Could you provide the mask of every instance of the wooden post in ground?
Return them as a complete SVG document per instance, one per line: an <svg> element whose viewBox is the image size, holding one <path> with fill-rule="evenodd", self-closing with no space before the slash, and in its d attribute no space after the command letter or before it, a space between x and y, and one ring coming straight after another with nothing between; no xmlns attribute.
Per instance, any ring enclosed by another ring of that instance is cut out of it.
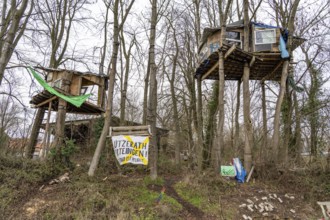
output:
<svg viewBox="0 0 330 220"><path fill-rule="evenodd" d="M65 127L65 120L66 114L67 102L59 97L58 109L56 121L55 130L55 136L53 145L56 149L55 161L60 162L61 158L61 150L64 146L65 139L65 135L64 131ZM61 89L65 92L69 92L71 82L72 78L72 73L68 72L63 72Z"/></svg>
<svg viewBox="0 0 330 220"><path fill-rule="evenodd" d="M50 100L48 110L47 120L45 128L45 134L43 139L43 143L41 151L42 153L40 157L41 161L42 160L46 157L47 141L48 139L46 138L50 135L49 130L50 130L49 127L50 127L49 124L51 112L52 103ZM40 156L40 153L39 154Z"/></svg>

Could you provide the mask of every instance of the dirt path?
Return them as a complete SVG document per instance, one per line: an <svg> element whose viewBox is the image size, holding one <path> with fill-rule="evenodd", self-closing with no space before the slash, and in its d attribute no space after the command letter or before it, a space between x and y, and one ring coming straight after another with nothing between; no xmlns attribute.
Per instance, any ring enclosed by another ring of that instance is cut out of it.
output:
<svg viewBox="0 0 330 220"><path fill-rule="evenodd" d="M201 210L195 206L188 202L182 198L180 196L173 187L173 186L176 182L176 180L171 178L165 178L165 182L164 186L166 189L165 195L169 196L176 200L176 201L182 205L182 209L180 213L180 216L184 217L186 219L212 219L212 217L208 216ZM155 185L149 185L148 188L154 191L159 192L160 192L163 186Z"/></svg>

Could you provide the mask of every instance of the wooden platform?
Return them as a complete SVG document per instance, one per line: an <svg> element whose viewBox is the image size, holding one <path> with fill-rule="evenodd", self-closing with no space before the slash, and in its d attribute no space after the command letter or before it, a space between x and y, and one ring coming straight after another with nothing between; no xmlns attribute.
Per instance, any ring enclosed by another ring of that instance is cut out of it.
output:
<svg viewBox="0 0 330 220"><path fill-rule="evenodd" d="M280 53L252 53L246 52L241 49L234 46L224 44L219 50L212 53L204 60L200 64L196 70L195 77L202 75L202 80L207 79L219 80L218 74L219 70L219 51L223 51L225 55L225 80L240 80L243 75L244 62L248 62L250 66L250 80L270 80L279 81L281 77L283 62L284 61L281 57Z"/></svg>
<svg viewBox="0 0 330 220"><path fill-rule="evenodd" d="M52 111L57 111L58 105L58 97L52 94L45 90L32 97L30 104L32 104L32 107L37 107L48 108L49 102L50 100L52 103ZM104 112L104 109L103 109L96 105L85 101L79 108L73 105L68 102L67 105L67 113L90 114L99 114ZM62 90L61 93L63 93Z"/></svg>

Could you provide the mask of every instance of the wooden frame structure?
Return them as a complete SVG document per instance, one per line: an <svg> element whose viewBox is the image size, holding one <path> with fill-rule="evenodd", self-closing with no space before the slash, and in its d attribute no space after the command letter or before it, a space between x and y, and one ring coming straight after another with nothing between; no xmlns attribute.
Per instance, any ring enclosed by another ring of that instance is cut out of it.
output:
<svg viewBox="0 0 330 220"><path fill-rule="evenodd" d="M207 79L219 80L219 51L223 52L225 61L224 64L225 80L241 80L245 62L249 62L250 72L250 80L261 80L262 82L269 80L279 81L281 79L283 63L284 59L282 59L279 47L280 36L286 33L283 28L269 26L257 23L250 23L251 30L249 34L250 44L250 49L248 52L242 50L242 44L244 37L244 25L242 20L226 25L226 30L228 34L222 47L219 47L221 28L205 28L203 34L202 41L198 51L199 53L200 61L195 73L197 79L200 75L202 80ZM259 31L264 32L267 30L273 30L270 32L274 33L273 40L263 44L262 43L256 44L257 38L256 33ZM293 37L293 50L303 43L304 39ZM266 45L266 47L257 49L255 48L259 45Z"/></svg>
<svg viewBox="0 0 330 220"><path fill-rule="evenodd" d="M150 125L142 125L140 126L129 126L111 127L109 129L109 137L120 135L125 135L144 136L152 136L151 129Z"/></svg>
<svg viewBox="0 0 330 220"><path fill-rule="evenodd" d="M86 91L88 87L96 87L97 91L96 98L97 98L94 103L88 100L83 103L81 107L77 107L67 102L66 112L70 113L85 114L100 114L104 112L105 104L105 92L107 88L108 80L108 76L104 75L100 75L88 72L87 73L69 70L58 69L54 69L42 67L37 67L37 68L46 72L46 82L56 90L61 93L68 96L76 96L83 95ZM58 111L58 106L59 98L45 90L32 97L30 104L32 104L32 107L39 108L47 108L49 103L52 103L51 111ZM65 78L66 75L69 75L68 79ZM64 90L64 86L68 87Z"/></svg>

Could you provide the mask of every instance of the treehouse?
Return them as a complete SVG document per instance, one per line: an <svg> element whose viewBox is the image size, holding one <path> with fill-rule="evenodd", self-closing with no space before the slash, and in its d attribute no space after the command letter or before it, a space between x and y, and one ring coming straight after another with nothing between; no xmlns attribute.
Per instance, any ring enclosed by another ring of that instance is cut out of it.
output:
<svg viewBox="0 0 330 220"><path fill-rule="evenodd" d="M104 112L105 104L105 92L107 88L108 83L108 76L104 75L100 75L92 73L84 73L76 71L46 68L42 67L38 67L46 73L46 78L45 80L47 84L59 93L71 98L88 94L90 94L87 99L87 100L82 103L80 107L78 107L67 101L66 112L70 113L91 114L100 114ZM46 89L31 98L30 104L36 108L47 108L51 101L51 110L58 111L58 107L59 97L53 93L48 90L50 89Z"/></svg>
<svg viewBox="0 0 330 220"><path fill-rule="evenodd" d="M199 65L196 70L195 77L201 77L202 80L207 79L213 79L218 80L219 64L219 56L218 51L224 51L224 58L225 80L241 80L243 73L244 63L248 61L250 68L250 80L279 80L281 77L283 63L285 59L290 59L289 55L286 49L286 43L288 36L287 30L281 28L253 22L250 23L249 44L249 51L243 51L244 33L244 25L243 20L226 25L226 38L221 49L220 46L221 28L205 28L203 34L198 52L199 54ZM304 40L297 37L293 37L292 51L304 42Z"/></svg>

